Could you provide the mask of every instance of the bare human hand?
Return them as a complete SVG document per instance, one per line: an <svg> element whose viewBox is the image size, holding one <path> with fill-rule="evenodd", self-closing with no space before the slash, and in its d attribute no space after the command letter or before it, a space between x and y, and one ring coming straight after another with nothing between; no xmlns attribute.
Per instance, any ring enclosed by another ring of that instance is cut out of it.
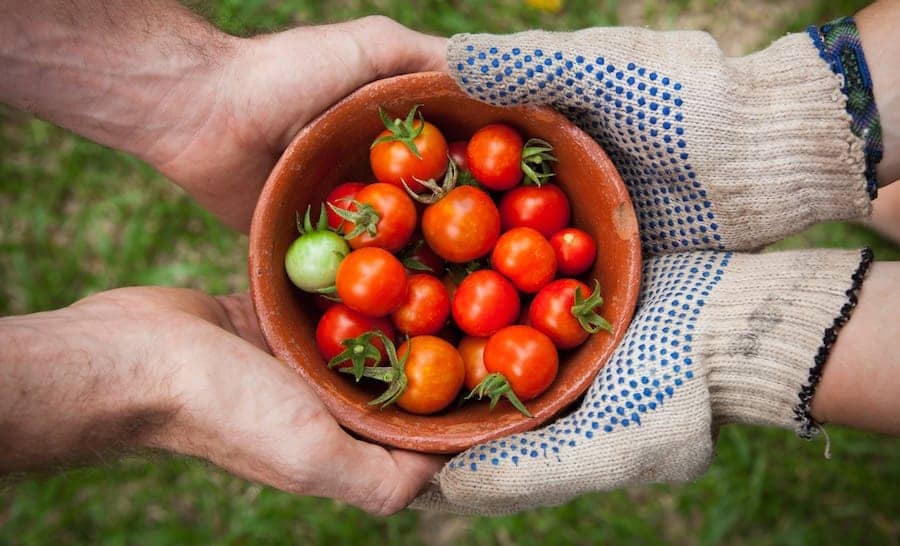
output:
<svg viewBox="0 0 900 546"><path fill-rule="evenodd" d="M375 16L338 24L304 27L251 38L235 38L218 30L173 0L146 2L138 0L76 1L35 0L11 2L0 22L0 101L30 112L98 142L134 154L159 169L230 226L246 232L259 192L276 160L295 134L318 114L369 81L406 72L446 69L446 39L415 32L385 17Z"/></svg>
<svg viewBox="0 0 900 546"><path fill-rule="evenodd" d="M0 359L0 444L0 475L89 460L101 451L148 448L161 449L204 458L233 473L296 494L321 496L342 500L375 514L387 515L404 508L442 465L443 458L380 447L351 437L335 421L305 382L263 350L264 345L248 296L236 295L216 298L191 290L159 288L128 288L97 294L59 311L0 319L0 341L5 349Z"/></svg>

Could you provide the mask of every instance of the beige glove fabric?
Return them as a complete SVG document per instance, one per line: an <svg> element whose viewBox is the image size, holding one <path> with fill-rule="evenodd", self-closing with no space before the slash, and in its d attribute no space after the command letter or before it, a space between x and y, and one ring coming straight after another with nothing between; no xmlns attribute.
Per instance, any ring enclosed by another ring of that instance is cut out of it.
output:
<svg viewBox="0 0 900 546"><path fill-rule="evenodd" d="M754 255L709 251L671 254L652 258L644 264L642 298L635 318L620 346L598 376L577 410L546 427L476 446L453 458L438 475L435 484L414 503L417 508L475 514L498 514L561 503L588 491L605 491L636 484L685 481L699 476L710 464L717 428L724 423L740 422L791 428L808 437L817 429L808 414L808 406L830 346L855 305L856 295L872 257L868 249L861 251L818 250Z"/></svg>
<svg viewBox="0 0 900 546"><path fill-rule="evenodd" d="M457 35L452 38L447 55L451 72L466 92L478 99L500 105L524 103L550 104L597 138L611 156L628 185L637 210L645 251L652 254L696 249L753 250L819 221L861 218L870 214L870 199L866 189L866 164L862 141L852 133L840 76L834 74L807 34L789 34L758 53L738 58L725 57L714 40L702 31L657 32L636 28L594 28L573 33L527 32L509 35Z"/></svg>

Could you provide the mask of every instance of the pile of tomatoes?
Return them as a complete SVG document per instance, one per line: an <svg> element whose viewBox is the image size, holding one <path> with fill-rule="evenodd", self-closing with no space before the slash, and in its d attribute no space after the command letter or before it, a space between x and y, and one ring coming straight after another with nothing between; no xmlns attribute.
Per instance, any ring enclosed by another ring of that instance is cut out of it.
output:
<svg viewBox="0 0 900 546"><path fill-rule="evenodd" d="M392 404L415 414L440 412L458 398L464 386L469 397L489 397L492 407L504 396L525 415L531 415L523 403L543 393L557 377L560 351L581 345L591 334L611 327L597 312L602 302L597 282L590 286L577 278L595 262L596 243L588 233L569 225L571 210L566 194L552 182L554 159L551 144L537 138L525 142L516 130L502 123L483 126L466 142L448 143L439 129L425 120L415 106L404 119L393 119L380 111L385 130L375 138L370 150L370 163L376 182L343 182L328 195L314 226L309 211L297 220L300 236L288 249L284 263L289 277L300 289L316 294L316 302L323 311L316 330L317 345L328 366L353 376L386 382L385 392L370 403L383 407Z"/></svg>

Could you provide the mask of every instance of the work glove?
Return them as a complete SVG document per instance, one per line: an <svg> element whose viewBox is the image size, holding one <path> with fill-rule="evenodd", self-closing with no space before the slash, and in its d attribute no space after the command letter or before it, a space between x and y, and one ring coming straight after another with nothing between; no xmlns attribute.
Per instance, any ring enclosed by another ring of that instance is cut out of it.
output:
<svg viewBox="0 0 900 546"><path fill-rule="evenodd" d="M546 427L476 446L453 458L414 504L415 508L493 515L564 502L580 494L651 482L677 482L697 478L710 464L718 427L734 422L793 428L802 437L810 438L819 430L808 409L831 345L851 312L872 256L870 251L817 250L756 255L733 252L757 249L818 221L868 216L876 189L874 171L880 141L867 130L875 102L849 103L847 96L867 89L854 75L866 70L860 49L857 64L836 62L842 56L835 43L816 29L783 38L761 52L741 58L726 58L708 34L697 32L658 32L628 28L600 28L571 33L528 32L507 36L457 35L447 51L451 71L468 94L494 104L546 103L565 114L598 140L617 166L631 194L638 217L645 256L642 290L635 318L618 348L574 411Z"/></svg>

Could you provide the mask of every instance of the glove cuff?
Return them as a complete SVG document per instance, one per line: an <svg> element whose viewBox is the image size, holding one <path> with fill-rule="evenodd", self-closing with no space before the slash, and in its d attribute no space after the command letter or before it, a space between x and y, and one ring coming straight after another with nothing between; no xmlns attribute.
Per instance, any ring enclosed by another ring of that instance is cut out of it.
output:
<svg viewBox="0 0 900 546"><path fill-rule="evenodd" d="M708 367L711 406L715 425L737 422L792 428L803 438L810 438L818 432L818 426L809 414L809 406L830 351L840 329L849 318L857 302L857 295L872 259L872 252L867 248L860 251L809 251L776 253L759 256L734 256L729 276L720 283L697 328L704 332L702 347L698 346Z"/></svg>
<svg viewBox="0 0 900 546"><path fill-rule="evenodd" d="M876 174L876 167L883 157L883 145L880 119L875 101L872 82L861 43L858 30L853 17L845 17L829 23L819 28L811 25L806 31L817 48L822 59L826 61L833 72L841 78L843 94L847 97L846 108L852 118L851 129L854 135L862 140L866 159L867 192L872 199L876 198L878 185Z"/></svg>

